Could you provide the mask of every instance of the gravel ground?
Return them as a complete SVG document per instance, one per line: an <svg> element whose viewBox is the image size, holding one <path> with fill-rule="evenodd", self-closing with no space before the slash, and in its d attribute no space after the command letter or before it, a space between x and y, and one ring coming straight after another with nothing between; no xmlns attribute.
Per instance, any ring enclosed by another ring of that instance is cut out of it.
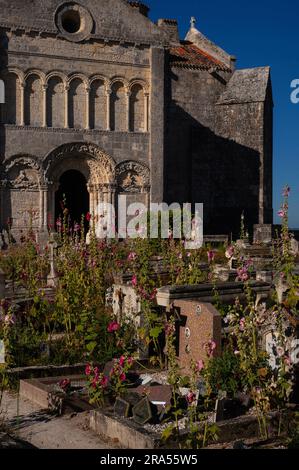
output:
<svg viewBox="0 0 299 470"><path fill-rule="evenodd" d="M17 394L5 393L3 398L1 414L5 419L5 423L9 433L14 435L18 438L28 442L40 449L111 449L116 448L116 444L109 442L105 442L98 436L89 429L89 412L83 413L67 415L60 417L53 416L46 411L42 410L31 402L25 399L18 399Z"/></svg>

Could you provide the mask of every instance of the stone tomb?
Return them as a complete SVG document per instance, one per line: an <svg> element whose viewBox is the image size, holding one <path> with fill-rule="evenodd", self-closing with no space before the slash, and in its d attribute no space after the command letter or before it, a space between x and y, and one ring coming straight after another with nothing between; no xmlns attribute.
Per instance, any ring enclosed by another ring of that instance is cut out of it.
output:
<svg viewBox="0 0 299 470"><path fill-rule="evenodd" d="M197 361L201 360L205 362L208 358L207 349L207 345L211 340L215 342L216 346L213 354L218 357L221 353L221 335L222 331L221 316L212 304L206 303L200 303L195 300L176 300L173 305L175 312L179 315L178 352L179 363L182 369L185 373L189 373L190 369L191 361Z"/></svg>

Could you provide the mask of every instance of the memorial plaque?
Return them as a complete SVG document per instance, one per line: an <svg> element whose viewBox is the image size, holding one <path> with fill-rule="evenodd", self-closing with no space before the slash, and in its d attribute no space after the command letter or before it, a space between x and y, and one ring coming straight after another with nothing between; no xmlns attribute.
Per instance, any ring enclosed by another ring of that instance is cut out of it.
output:
<svg viewBox="0 0 299 470"><path fill-rule="evenodd" d="M148 397L144 397L138 404L133 407L133 417L134 421L138 424L143 425L150 421L151 420L153 415L152 414L151 405L149 401Z"/></svg>
<svg viewBox="0 0 299 470"><path fill-rule="evenodd" d="M114 407L114 413L121 417L128 418L129 416L131 405L125 400L119 397L117 397Z"/></svg>

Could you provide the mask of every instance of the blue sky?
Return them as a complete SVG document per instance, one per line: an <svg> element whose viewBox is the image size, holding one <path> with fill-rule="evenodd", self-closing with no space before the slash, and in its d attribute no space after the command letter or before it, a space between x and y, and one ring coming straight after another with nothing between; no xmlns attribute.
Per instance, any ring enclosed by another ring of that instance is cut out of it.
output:
<svg viewBox="0 0 299 470"><path fill-rule="evenodd" d="M179 22L181 38L184 38L190 24L191 15L197 18L197 28L204 34L228 52L237 57L237 68L243 68L270 65L272 70L272 78L275 107L274 114L274 209L275 222L279 220L276 215L281 202L282 187L288 183L292 189L290 201L290 225L294 228L299 228L299 154L298 149L299 127L299 104L295 105L291 103L290 97L291 91L290 84L292 80L299 79L299 2L288 0L281 2L266 0L239 1L233 0L215 0L211 1L189 0L143 0L151 9L150 16L154 21L160 18L176 18Z"/></svg>

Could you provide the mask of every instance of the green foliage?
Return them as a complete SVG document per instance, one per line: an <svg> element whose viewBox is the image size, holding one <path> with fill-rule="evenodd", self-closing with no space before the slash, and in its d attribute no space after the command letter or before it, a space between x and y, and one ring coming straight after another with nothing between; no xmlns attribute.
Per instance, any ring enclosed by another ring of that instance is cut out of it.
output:
<svg viewBox="0 0 299 470"><path fill-rule="evenodd" d="M213 394L217 395L218 391L222 391L227 392L228 396L234 396L236 392L242 389L242 378L240 372L240 362L239 357L234 354L232 350L225 350L221 357L216 357L211 359L208 366L208 371L210 380L210 384L211 388Z"/></svg>

